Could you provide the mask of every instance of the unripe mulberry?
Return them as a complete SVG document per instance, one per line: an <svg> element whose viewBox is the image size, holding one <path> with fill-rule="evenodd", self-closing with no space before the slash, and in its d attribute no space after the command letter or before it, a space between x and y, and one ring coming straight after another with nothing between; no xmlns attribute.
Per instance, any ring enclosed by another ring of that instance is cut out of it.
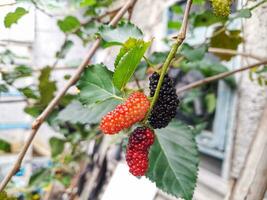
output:
<svg viewBox="0 0 267 200"><path fill-rule="evenodd" d="M102 118L100 125L100 128L104 133L109 134L113 134L117 133L122 130L130 127L135 123L141 121L145 116L149 108L150 104L150 103L147 97L141 92L135 92L130 95L130 96L126 101L125 103L119 105L112 111Z"/></svg>
<svg viewBox="0 0 267 200"><path fill-rule="evenodd" d="M214 13L219 16L227 17L230 13L230 9L232 1L233 0L211 0Z"/></svg>
<svg viewBox="0 0 267 200"><path fill-rule="evenodd" d="M159 128L163 128L167 126L171 120L175 117L176 113L176 110L180 102L175 89L173 85L172 80L168 77L167 73L164 78L163 82L161 86L158 98L152 110L148 119L149 122L152 127L156 129ZM150 78L150 86L149 84L150 92L150 96L153 97L155 93L160 75L158 73L154 72Z"/></svg>
<svg viewBox="0 0 267 200"><path fill-rule="evenodd" d="M148 153L150 147L154 142L154 133L151 129L144 127L137 127L130 136L128 142L126 153L126 160L129 167L129 171L135 176L144 176L149 166Z"/></svg>
<svg viewBox="0 0 267 200"><path fill-rule="evenodd" d="M129 148L132 148L140 150L147 150L154 142L154 133L151 129L144 127L137 127L131 135L130 134L128 145Z"/></svg>

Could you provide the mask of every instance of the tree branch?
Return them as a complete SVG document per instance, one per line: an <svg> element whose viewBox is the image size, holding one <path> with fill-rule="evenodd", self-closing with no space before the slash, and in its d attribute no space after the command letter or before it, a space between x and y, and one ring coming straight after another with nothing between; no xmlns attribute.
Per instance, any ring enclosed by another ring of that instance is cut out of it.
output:
<svg viewBox="0 0 267 200"><path fill-rule="evenodd" d="M189 84L177 89L176 92L177 94L193 88L198 87L204 84L206 84L210 82L225 78L226 77L230 76L236 73L240 72L256 67L258 67L262 65L267 64L267 60L265 60L263 61L249 65L245 67L243 67L230 71L218 74L214 76L209 77Z"/></svg>
<svg viewBox="0 0 267 200"><path fill-rule="evenodd" d="M175 38L175 41L162 67L159 80L157 86L156 90L151 103L150 106L150 108L144 120L145 121L146 121L148 117L158 98L160 90L161 87L164 79L164 77L168 69L171 62L175 56L179 47L185 39L187 30L189 15L192 3L192 0L188 0L186 6L184 13L184 15L181 28L177 38Z"/></svg>
<svg viewBox="0 0 267 200"><path fill-rule="evenodd" d="M57 105L60 100L71 86L76 83L85 68L86 68L90 61L93 56L100 45L101 40L99 37L93 44L87 55L84 60L62 90L60 91L41 114L32 124L32 130L29 137L26 142L22 148L21 152L19 154L17 159L12 167L0 184L0 192L3 191L6 186L11 179L14 174L18 171L21 165L23 159L36 134L39 128L44 121ZM136 0L129 0L118 12L114 17L109 24L109 25L113 26L117 24L117 23L127 11Z"/></svg>
<svg viewBox="0 0 267 200"><path fill-rule="evenodd" d="M259 61L262 61L264 58L257 56L256 55L244 52L239 52L235 50L229 49L218 48L214 48L210 47L208 50L208 52L213 53L223 54L232 55L239 55L245 57L249 57Z"/></svg>

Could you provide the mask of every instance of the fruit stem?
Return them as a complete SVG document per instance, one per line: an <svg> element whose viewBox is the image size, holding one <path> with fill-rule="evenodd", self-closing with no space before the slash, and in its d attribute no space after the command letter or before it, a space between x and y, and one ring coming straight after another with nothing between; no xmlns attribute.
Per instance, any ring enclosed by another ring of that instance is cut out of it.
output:
<svg viewBox="0 0 267 200"><path fill-rule="evenodd" d="M166 74L171 62L175 56L177 52L178 49L183 42L186 36L186 32L188 23L189 14L192 3L192 0L188 0L187 3L184 14L182 25L179 33L173 45L172 46L170 51L162 67L159 80L157 86L156 90L151 103L149 111L148 111L144 120L144 122L146 122L150 113L154 106L158 98L160 90L161 87L164 79L165 74Z"/></svg>

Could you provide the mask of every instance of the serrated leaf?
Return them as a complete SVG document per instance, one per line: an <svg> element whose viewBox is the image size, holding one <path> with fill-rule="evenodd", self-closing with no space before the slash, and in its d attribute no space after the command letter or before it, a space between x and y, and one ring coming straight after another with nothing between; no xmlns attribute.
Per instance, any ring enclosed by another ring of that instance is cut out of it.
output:
<svg viewBox="0 0 267 200"><path fill-rule="evenodd" d="M0 151L9 152L11 152L11 147L10 143L2 139L0 139Z"/></svg>
<svg viewBox="0 0 267 200"><path fill-rule="evenodd" d="M102 38L105 42L105 46L118 45L120 45L126 42L130 37L133 38L140 39L143 37L143 33L142 32L138 27L133 24L129 23L121 22L116 28L111 26L105 25L99 27L99 31L98 33Z"/></svg>
<svg viewBox="0 0 267 200"><path fill-rule="evenodd" d="M66 33L70 33L75 31L80 27L80 23L78 19L76 17L72 16L68 16L66 17L62 20L58 20L57 25L58 23L58 25L61 30L62 31Z"/></svg>
<svg viewBox="0 0 267 200"><path fill-rule="evenodd" d="M113 99L110 99L99 103L95 103L88 106L86 106L82 105L79 101L73 101L65 108L60 112L57 118L61 121L66 121L76 124L74 123L87 124L92 124L99 123L103 116L107 114L107 113L115 108L121 102L117 100Z"/></svg>
<svg viewBox="0 0 267 200"><path fill-rule="evenodd" d="M183 199L187 200L191 200L193 196L194 191L196 184L199 160L196 142L192 131L189 127L185 125L178 121L174 120L174 121L170 123L168 127L164 128L165 129L156 130L155 134L157 139L150 149L149 158L149 167L148 171L146 175L150 180L156 183L157 187L168 193L177 197L185 198Z"/></svg>
<svg viewBox="0 0 267 200"><path fill-rule="evenodd" d="M52 69L50 67L46 67L41 70L41 73L39 77L39 84L38 86L40 94L40 104L44 106L45 106L53 99L55 91L56 91L56 85L55 81L50 80L51 72Z"/></svg>
<svg viewBox="0 0 267 200"><path fill-rule="evenodd" d="M53 138L50 138L49 143L50 144L52 157L54 157L62 153L64 149L65 141L61 139L55 137L51 137Z"/></svg>
<svg viewBox="0 0 267 200"><path fill-rule="evenodd" d="M237 50L238 46L243 40L243 39L240 34L242 33L238 30L229 31L227 30L222 31L218 34L215 33L223 27L218 27L218 28L214 30L213 34L217 34L215 35L213 35L210 41L210 47L221 48L228 49ZM213 54L223 60L229 61L235 55L231 55L219 54L215 53Z"/></svg>
<svg viewBox="0 0 267 200"><path fill-rule="evenodd" d="M18 7L14 12L10 12L5 16L4 23L6 28L10 28L12 25L13 24L17 23L20 18L24 16L24 15L28 13L28 11L27 11L23 8L22 7Z"/></svg>
<svg viewBox="0 0 267 200"><path fill-rule="evenodd" d="M114 86L112 81L112 77L113 73L106 68L107 67L101 64L97 64L99 65L94 65L90 66L85 70L80 79L77 86L80 90L79 96L79 100L84 104L92 104L98 102L104 101L108 99L114 98L118 98L121 94Z"/></svg>
<svg viewBox="0 0 267 200"><path fill-rule="evenodd" d="M187 44L183 44L181 51L181 54L187 58L189 60L193 61L198 60L202 60L204 57L205 53L207 49L207 47L205 46L201 46L197 48L194 48L190 46Z"/></svg>
<svg viewBox="0 0 267 200"><path fill-rule="evenodd" d="M145 53L148 47L150 46L150 42L145 42L141 40L140 40L136 42L134 46L127 51L123 56L119 54L121 60L117 61L117 65L113 76L113 82L116 87L120 90L124 87L131 78Z"/></svg>
<svg viewBox="0 0 267 200"><path fill-rule="evenodd" d="M193 23L194 27L208 26L218 23L222 23L222 24L226 22L227 20L227 18L218 16L216 16L213 12L209 11L205 11L201 13L196 15L194 19L194 22Z"/></svg>

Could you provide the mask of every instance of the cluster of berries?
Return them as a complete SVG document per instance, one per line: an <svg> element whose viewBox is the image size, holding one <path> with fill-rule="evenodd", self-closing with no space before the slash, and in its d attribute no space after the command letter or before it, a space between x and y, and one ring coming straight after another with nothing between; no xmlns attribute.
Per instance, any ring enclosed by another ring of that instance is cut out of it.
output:
<svg viewBox="0 0 267 200"><path fill-rule="evenodd" d="M130 169L129 171L135 176L141 176L145 175L149 165L148 156L150 146L154 143L154 132L150 129L146 127L137 127L130 136L129 139L126 152L126 160L128 165Z"/></svg>
<svg viewBox="0 0 267 200"><path fill-rule="evenodd" d="M141 92L133 92L130 96L124 103L119 105L112 111L102 118L100 125L100 129L106 134L114 134L126 128L130 128L134 124L144 119L145 116L148 111L150 106L150 102L146 96ZM130 136L129 139L126 152L126 160L131 172L134 176L142 176L146 173L149 164L148 159L148 152L150 147L154 141L154 131L146 127L137 127ZM175 116L177 107L179 104L179 100L177 96L171 79L166 75L165 75L162 86L161 86L158 99L149 116L148 120L150 124L154 129L166 127L169 123ZM150 78L150 96L153 97L155 93L160 75L155 72Z"/></svg>
<svg viewBox="0 0 267 200"><path fill-rule="evenodd" d="M171 120L175 117L177 108L180 102L177 95L172 81L168 76L167 74L166 74L163 81L156 104L154 106L148 119L149 122L151 126L155 129L159 128L163 128L167 126ZM153 97L155 93L160 76L158 73L154 72L150 78L150 86L149 84L150 92L150 96Z"/></svg>

